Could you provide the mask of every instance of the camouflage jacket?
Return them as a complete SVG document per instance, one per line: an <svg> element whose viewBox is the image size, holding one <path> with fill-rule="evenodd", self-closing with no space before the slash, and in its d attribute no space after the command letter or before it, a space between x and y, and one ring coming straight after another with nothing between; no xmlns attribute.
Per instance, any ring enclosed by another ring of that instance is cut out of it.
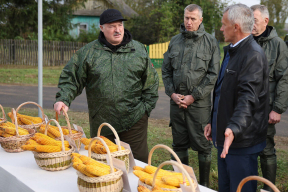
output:
<svg viewBox="0 0 288 192"><path fill-rule="evenodd" d="M162 67L162 76L166 94L170 97L174 93L179 93L180 84L186 86L187 94L191 94L195 100L192 106L199 107L204 107L211 106L211 92L217 79L220 66L220 53L219 46L216 39L211 35L205 32L204 25L200 23L199 30L191 32L185 30L183 23L180 28L180 33L172 38L169 45L168 50L164 55L164 59ZM175 104L173 100L171 100L171 104Z"/></svg>
<svg viewBox="0 0 288 192"><path fill-rule="evenodd" d="M287 110L288 104L288 50L286 45L284 41L278 36L275 27L268 26L271 30L271 31L268 37L260 37L257 42L263 49L267 58L269 67L269 89L270 99L269 103L271 106L273 111L277 112L277 113L281 114Z"/></svg>
<svg viewBox="0 0 288 192"><path fill-rule="evenodd" d="M56 101L63 101L68 107L76 96L80 95L85 86L89 112L90 131L91 137L96 136L98 128L102 122L110 123L115 128L118 133L130 129L146 112L148 116L156 104L158 97L158 88L159 82L158 75L150 60L146 49L143 44L133 40L127 44L119 48L116 52L112 52L107 46L102 45L97 39L78 50L64 68L60 76L58 87L61 89L56 95ZM109 128L102 128L101 135L108 135L112 134Z"/></svg>

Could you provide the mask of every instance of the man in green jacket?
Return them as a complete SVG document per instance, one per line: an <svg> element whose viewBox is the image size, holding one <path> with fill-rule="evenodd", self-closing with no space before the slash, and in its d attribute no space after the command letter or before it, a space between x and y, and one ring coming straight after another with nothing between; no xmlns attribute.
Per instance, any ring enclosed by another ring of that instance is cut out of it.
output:
<svg viewBox="0 0 288 192"><path fill-rule="evenodd" d="M275 184L277 164L276 158L276 154L274 138L275 132L276 134L275 124L280 122L281 114L286 111L288 104L288 50L286 45L284 41L280 38L278 36L275 28L271 26L268 26L269 18L269 13L267 7L263 5L255 5L250 8L253 10L255 23L252 33L256 41L263 49L267 58L269 67L269 88L270 100L269 98L270 109L266 142L266 147L260 154L261 170L262 168L263 177L269 180ZM264 189L272 191L271 188L264 184Z"/></svg>
<svg viewBox="0 0 288 192"><path fill-rule="evenodd" d="M200 180L201 185L209 186L209 177L211 161L211 149L212 145L210 141L207 141L204 135L204 127L209 122L211 107L211 92L217 79L219 69L220 55L219 47L216 39L211 35L206 32L202 23L202 9L198 5L190 4L184 10L184 23L180 27L180 33L172 38L167 51L164 55L164 59L162 67L162 76L166 94L171 97L170 104L170 126L172 126L173 144L173 149L184 164L189 164L188 151L189 147L198 152Z"/></svg>
<svg viewBox="0 0 288 192"><path fill-rule="evenodd" d="M136 41L132 40L132 36L128 30L124 29L123 21L125 21L120 12L114 9L108 9L101 14L100 19L100 27L101 31L98 39L86 45L76 52L64 68L60 76L58 87L61 89L56 95L56 102L54 105L54 109L59 115L62 107L67 111L75 97L81 94L82 91L85 87L89 112L90 131L91 137L97 136L98 127L105 122L111 124L116 130L120 138L120 140L130 144L134 157L140 161L147 162L148 158L147 136L148 118L158 99L158 89L159 81L157 73L151 62L146 49L144 45ZM105 136L114 142L114 135L108 127L104 127L101 131L101 135Z"/></svg>

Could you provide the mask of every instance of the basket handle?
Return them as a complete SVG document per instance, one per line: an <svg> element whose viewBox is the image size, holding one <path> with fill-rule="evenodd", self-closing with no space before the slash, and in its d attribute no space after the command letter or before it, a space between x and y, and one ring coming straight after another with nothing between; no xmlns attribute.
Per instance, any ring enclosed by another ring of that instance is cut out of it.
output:
<svg viewBox="0 0 288 192"><path fill-rule="evenodd" d="M70 136L72 134L70 120L69 122L69 117L67 113L64 109L64 108L63 106L61 110L63 111L65 119L67 123L69 134ZM59 121L58 118L58 114L56 111L56 121L60 122Z"/></svg>
<svg viewBox="0 0 288 192"><path fill-rule="evenodd" d="M33 104L37 106L38 108L39 106L40 111L41 109L42 117L42 121L46 120L45 119L45 117L43 109L38 103L30 101L26 102L25 102L18 106L16 110L16 116L18 112L22 106L29 104Z"/></svg>
<svg viewBox="0 0 288 192"><path fill-rule="evenodd" d="M149 167L151 165L151 161L152 155L155 150L155 149L159 148L163 148L169 151L174 157L179 164L182 165L182 163L177 154L169 147L165 145L161 144L158 144L156 145L150 150L148 158L148 163Z"/></svg>
<svg viewBox="0 0 288 192"><path fill-rule="evenodd" d="M3 120L6 121L5 111L4 110L1 104L0 103L0 107L2 111L3 116Z"/></svg>
<svg viewBox="0 0 288 192"><path fill-rule="evenodd" d="M17 119L16 112L14 108L12 108L12 114L14 118L14 122L13 123L15 124L16 130L16 136L18 137L19 136L18 125Z"/></svg>
<svg viewBox="0 0 288 192"><path fill-rule="evenodd" d="M267 185L275 192L280 192L279 190L273 183L266 179L258 176L249 176L245 178L244 178L239 184L236 192L241 192L241 190L244 184L248 181L253 180L257 180L262 182Z"/></svg>
<svg viewBox="0 0 288 192"><path fill-rule="evenodd" d="M105 125L109 127L115 136L117 141L118 151L122 151L121 150L120 140L118 135L115 129L108 123L103 123L99 126L97 134L97 137L100 137L100 133L103 127L104 125L105 127Z"/></svg>
<svg viewBox="0 0 288 192"><path fill-rule="evenodd" d="M110 169L111 173L114 173L114 168L112 160L111 155L109 148L103 139L99 137L95 137L90 141L88 149L88 157L91 158L91 149L93 142L94 144L96 140L99 140L104 146L107 152L110 164Z"/></svg>
<svg viewBox="0 0 288 192"><path fill-rule="evenodd" d="M160 164L157 169L153 177L152 189L155 186L156 178L159 171L164 165L173 165L178 167L182 172L183 177L183 181L184 185L186 185L185 178L185 176L188 180L190 184L191 190L193 192L195 192L195 189L194 189L192 180L187 171L183 168L182 164L178 164L180 163L173 161L169 160L171 161L166 161Z"/></svg>
<svg viewBox="0 0 288 192"><path fill-rule="evenodd" d="M63 133L61 127L58 122L54 119L50 119L47 123L45 127L45 130L44 134L47 135L48 126L49 126L51 121L54 121L59 130L59 131L61 135L62 148L62 152L65 152L64 142L64 138Z"/></svg>

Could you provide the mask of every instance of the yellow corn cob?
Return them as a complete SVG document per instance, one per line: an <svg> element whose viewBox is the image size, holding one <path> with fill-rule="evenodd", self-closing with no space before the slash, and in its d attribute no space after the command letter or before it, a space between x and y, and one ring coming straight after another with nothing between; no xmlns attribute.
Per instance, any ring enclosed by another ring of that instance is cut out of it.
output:
<svg viewBox="0 0 288 192"><path fill-rule="evenodd" d="M29 144L27 145L22 145L21 147L23 150L36 151L36 147L34 146L40 146L38 145Z"/></svg>
<svg viewBox="0 0 288 192"><path fill-rule="evenodd" d="M9 127L4 127L6 128L2 128L2 130L9 134L14 135L16 135L16 129ZM28 135L29 133L27 130L23 131L25 130L18 129L19 136L20 135Z"/></svg>
<svg viewBox="0 0 288 192"><path fill-rule="evenodd" d="M181 175L169 175L167 176L163 176L161 179L165 184L177 187L178 188L180 188L180 184L183 184L183 176ZM186 185L188 186L191 184L188 181L187 177L185 180L186 180Z"/></svg>
<svg viewBox="0 0 288 192"><path fill-rule="evenodd" d="M156 179L155 182L155 186L162 188L172 189L176 189L177 187L165 184L162 180L158 179ZM149 178L149 177L145 179L145 183L148 185L152 186L153 180L153 178Z"/></svg>
<svg viewBox="0 0 288 192"><path fill-rule="evenodd" d="M82 156L78 153L72 153L71 155L74 156L79 157Z"/></svg>
<svg viewBox="0 0 288 192"><path fill-rule="evenodd" d="M152 178L152 176L150 174L140 170L134 170L133 173L135 175L140 179L140 181L144 182L146 178L149 178L147 177Z"/></svg>
<svg viewBox="0 0 288 192"><path fill-rule="evenodd" d="M71 129L72 134L78 133L78 131L72 129L72 131Z"/></svg>
<svg viewBox="0 0 288 192"><path fill-rule="evenodd" d="M156 177L157 179L161 179L163 176L170 175L176 175L174 176L179 175L183 175L181 173L177 172L168 171L161 169L158 171L158 173ZM155 173L150 174L152 175L153 178Z"/></svg>
<svg viewBox="0 0 288 192"><path fill-rule="evenodd" d="M144 168L143 168L139 166L135 166L134 165L133 170L139 170L144 171Z"/></svg>
<svg viewBox="0 0 288 192"><path fill-rule="evenodd" d="M105 137L104 136L100 136L100 138L102 138L108 146L116 146L114 145L118 146L117 145Z"/></svg>
<svg viewBox="0 0 288 192"><path fill-rule="evenodd" d="M48 132L52 134L56 137L61 137L61 132L60 134L59 130L54 129L50 127L48 128Z"/></svg>
<svg viewBox="0 0 288 192"><path fill-rule="evenodd" d="M93 165L87 165L85 169L86 171L93 175L100 176L102 176L110 174L110 171L102 167Z"/></svg>
<svg viewBox="0 0 288 192"><path fill-rule="evenodd" d="M0 127L10 127L15 128L15 124L12 123L7 121L8 122L2 123L1 122Z"/></svg>
<svg viewBox="0 0 288 192"><path fill-rule="evenodd" d="M144 186L140 185L137 187L138 191L139 192L151 192L149 189Z"/></svg>
<svg viewBox="0 0 288 192"><path fill-rule="evenodd" d="M62 150L60 146L42 145L35 145L35 151L39 152L43 152L50 153L63 151Z"/></svg>
<svg viewBox="0 0 288 192"><path fill-rule="evenodd" d="M82 163L73 163L73 168L79 171L85 175L89 177L96 177L96 176L86 171L86 165Z"/></svg>
<svg viewBox="0 0 288 192"><path fill-rule="evenodd" d="M55 141L56 140L42 133L35 133L36 136L45 138L51 140Z"/></svg>
<svg viewBox="0 0 288 192"><path fill-rule="evenodd" d="M89 145L91 140L93 139L88 139L83 137L80 139L81 143L83 143L85 145Z"/></svg>
<svg viewBox="0 0 288 192"><path fill-rule="evenodd" d="M18 117L21 118L19 119L24 118L31 121L35 124L42 123L42 119L39 117L35 117L24 115L17 113L17 119Z"/></svg>
<svg viewBox="0 0 288 192"><path fill-rule="evenodd" d="M97 161L94 159L88 157L84 155L80 155L79 157L82 162L86 165L93 165L101 167L106 169L110 171L110 166ZM114 171L117 171L115 168Z"/></svg>
<svg viewBox="0 0 288 192"><path fill-rule="evenodd" d="M64 128L61 128L64 135L68 135L69 134L69 130Z"/></svg>
<svg viewBox="0 0 288 192"><path fill-rule="evenodd" d="M36 139L36 142L42 145L49 145L56 146L60 146L56 141L55 139L54 141L41 137L40 137Z"/></svg>
<svg viewBox="0 0 288 192"><path fill-rule="evenodd" d="M24 144L27 145L39 145L35 140L31 139L30 139Z"/></svg>
<svg viewBox="0 0 288 192"><path fill-rule="evenodd" d="M5 138L8 137L12 137L13 135L5 133L4 131L0 130L0 136L5 137Z"/></svg>
<svg viewBox="0 0 288 192"><path fill-rule="evenodd" d="M78 157L77 156L73 156L72 162L75 163L82 163L83 164L82 160Z"/></svg>

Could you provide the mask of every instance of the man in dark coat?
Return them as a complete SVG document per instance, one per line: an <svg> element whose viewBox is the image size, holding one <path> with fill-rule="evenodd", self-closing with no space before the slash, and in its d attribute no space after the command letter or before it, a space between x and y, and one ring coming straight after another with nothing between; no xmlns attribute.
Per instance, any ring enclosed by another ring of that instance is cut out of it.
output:
<svg viewBox="0 0 288 192"><path fill-rule="evenodd" d="M268 66L266 57L264 51L256 42L251 34L254 23L253 11L245 5L241 4L236 4L225 8L222 20L222 26L220 30L223 31L224 37L226 42L231 42L228 46L224 47L224 58L216 84L214 88L213 97L213 107L211 115L211 123L205 127L205 135L208 141L213 139L214 146L218 149L218 176L219 192L235 192L241 180L249 175L258 175L258 165L257 158L259 154L266 146L266 138L268 123L268 106L269 102L268 75ZM257 188L257 181L250 181L244 185L242 191L249 192L255 192Z"/></svg>

